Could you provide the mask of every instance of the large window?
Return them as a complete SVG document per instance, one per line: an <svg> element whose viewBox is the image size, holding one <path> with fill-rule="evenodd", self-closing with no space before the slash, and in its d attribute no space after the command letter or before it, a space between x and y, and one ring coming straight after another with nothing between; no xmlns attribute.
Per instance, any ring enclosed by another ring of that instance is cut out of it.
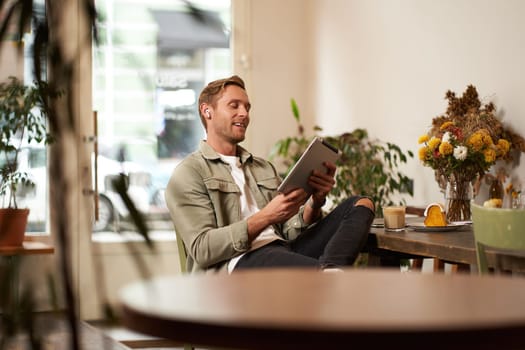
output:
<svg viewBox="0 0 525 350"><path fill-rule="evenodd" d="M19 154L18 163L18 167L20 171L27 172L34 183L34 186L28 186L21 184L17 190L17 199L19 207L23 208L26 207L30 209L26 231L32 235L40 235L49 233L49 194L47 170L47 148L43 143L39 144L35 142L27 143L25 137ZM13 75L20 75L25 85L32 85L35 79L34 72L33 47L35 30L34 26L35 24L33 21L23 37L24 53L23 65L22 71ZM34 14L39 22L44 21L45 13L45 4L44 0L33 0ZM41 56L41 63L43 78L45 81L47 72L46 67L46 56Z"/></svg>
<svg viewBox="0 0 525 350"><path fill-rule="evenodd" d="M127 176L128 192L140 210L147 215L151 229L171 229L163 192L173 168L183 157L196 148L204 133L197 110L198 93L208 81L231 74L230 30L231 26L230 1L221 0L195 1L191 3L198 9L197 17L184 2L160 0L101 0L96 2L99 19L100 43L93 48L93 108L98 114L98 158L99 218L94 227L95 232L133 230L127 219L127 210L112 187L112 179L121 172Z"/></svg>

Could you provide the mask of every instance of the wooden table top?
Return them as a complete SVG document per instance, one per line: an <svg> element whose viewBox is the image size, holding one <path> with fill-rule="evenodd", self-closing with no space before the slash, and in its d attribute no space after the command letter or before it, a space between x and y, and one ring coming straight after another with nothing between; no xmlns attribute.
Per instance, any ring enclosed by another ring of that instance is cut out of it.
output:
<svg viewBox="0 0 525 350"><path fill-rule="evenodd" d="M397 232L388 232L381 228L372 228L369 237L367 247L373 256L384 255L389 252L406 254L410 256L420 257L437 258L443 261L456 264L477 265L475 242L472 226L467 225L457 230L441 232L425 232L415 231L409 228L403 231ZM487 259L489 266L505 270L520 272L525 272L525 253L516 251L509 254L500 254L504 251L487 248L486 253ZM410 224L421 222L424 218L413 218L407 218L407 223Z"/></svg>
<svg viewBox="0 0 525 350"><path fill-rule="evenodd" d="M340 273L324 273L313 270L297 269L276 269L235 272L231 274L176 276L135 283L124 288L121 295L123 323L128 327L147 334L205 346L226 346L259 349L320 348L333 342L364 345L389 344L389 348L405 348L439 345L448 349L468 346L492 344L503 335L510 349L517 340L522 345L525 326L525 279L505 277L460 275L434 275L375 269L350 269Z"/></svg>
<svg viewBox="0 0 525 350"><path fill-rule="evenodd" d="M471 225L455 231L437 232L423 232L415 231L409 228L403 231L397 232L388 232L381 228L372 228L369 243L373 247L409 254L417 255L425 257L437 258L447 261L474 265L477 264L476 256L475 241ZM419 218L411 219L416 222L420 219Z"/></svg>

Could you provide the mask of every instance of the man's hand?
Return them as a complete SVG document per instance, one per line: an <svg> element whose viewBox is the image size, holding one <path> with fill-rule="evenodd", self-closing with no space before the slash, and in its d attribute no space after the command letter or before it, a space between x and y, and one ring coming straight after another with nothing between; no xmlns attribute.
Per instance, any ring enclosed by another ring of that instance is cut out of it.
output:
<svg viewBox="0 0 525 350"><path fill-rule="evenodd" d="M336 165L330 162L325 162L326 172L318 171L314 171L309 178L309 184L314 190L308 205L306 205L303 214L303 218L304 222L310 224L316 221L320 216L322 206L325 205L326 197L333 187L335 183L334 175L335 175Z"/></svg>
<svg viewBox="0 0 525 350"><path fill-rule="evenodd" d="M322 164L326 167L326 172L322 172L315 169L312 174L309 178L309 184L314 190L312 197L313 205L314 207L323 205L326 199L326 197L332 189L335 183L335 179L334 178L336 170L336 165L330 162L326 162Z"/></svg>
<svg viewBox="0 0 525 350"><path fill-rule="evenodd" d="M262 211L267 211L272 218L271 224L281 223L287 220L298 212L301 205L303 205L307 198L307 193L302 189L297 189L292 191L287 194L279 194L271 201L265 206Z"/></svg>
<svg viewBox="0 0 525 350"><path fill-rule="evenodd" d="M285 194L280 193L275 197L263 208L257 213L247 219L248 227L248 234L250 239L252 240L267 227L271 225L284 222L296 214L297 214L300 208L305 202L308 195L303 189L297 189Z"/></svg>

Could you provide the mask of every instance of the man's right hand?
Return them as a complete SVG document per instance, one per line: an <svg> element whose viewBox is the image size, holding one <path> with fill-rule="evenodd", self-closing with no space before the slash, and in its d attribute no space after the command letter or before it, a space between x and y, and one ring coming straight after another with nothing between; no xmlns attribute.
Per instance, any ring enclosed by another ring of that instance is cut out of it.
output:
<svg viewBox="0 0 525 350"><path fill-rule="evenodd" d="M261 231L262 232L267 226L284 222L297 213L308 197L308 194L302 189L297 189L285 194L279 194L275 197L263 208L258 212L247 219L248 227L248 234L251 240L255 239Z"/></svg>
<svg viewBox="0 0 525 350"><path fill-rule="evenodd" d="M267 211L269 216L271 219L271 224L281 223L287 220L297 213L299 209L305 202L308 196L306 192L302 189L297 189L292 191L287 194L279 194L260 211Z"/></svg>

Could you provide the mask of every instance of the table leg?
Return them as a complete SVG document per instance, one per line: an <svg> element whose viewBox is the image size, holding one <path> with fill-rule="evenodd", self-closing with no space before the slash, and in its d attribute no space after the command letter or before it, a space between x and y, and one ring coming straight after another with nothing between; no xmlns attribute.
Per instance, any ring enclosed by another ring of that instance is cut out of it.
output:
<svg viewBox="0 0 525 350"><path fill-rule="evenodd" d="M444 264L445 264L443 260L436 258L434 258L433 261L433 271L436 272L444 272Z"/></svg>
<svg viewBox="0 0 525 350"><path fill-rule="evenodd" d="M8 271L10 283L9 292L9 300L11 301L11 305L13 305L13 312L17 309L19 305L19 272L20 258L16 254L12 256L8 256L7 259Z"/></svg>
<svg viewBox="0 0 525 350"><path fill-rule="evenodd" d="M471 272L469 264L465 264L459 263L457 264L453 264L451 267L451 272L454 273L469 273Z"/></svg>
<svg viewBox="0 0 525 350"><path fill-rule="evenodd" d="M411 265L411 269L421 271L423 266L423 258L414 258L416 259L412 259Z"/></svg>
<svg viewBox="0 0 525 350"><path fill-rule="evenodd" d="M1 300L3 304L0 307L5 308L6 313L11 313L16 312L19 305L19 273L20 257L16 255L2 257L5 262L4 268L5 267L3 278L4 276L4 281L8 282L4 291L5 293L5 299Z"/></svg>
<svg viewBox="0 0 525 350"><path fill-rule="evenodd" d="M401 258L394 256L388 256L379 254L375 254L369 251L368 256L368 266L371 267L390 267L399 268L400 266Z"/></svg>

